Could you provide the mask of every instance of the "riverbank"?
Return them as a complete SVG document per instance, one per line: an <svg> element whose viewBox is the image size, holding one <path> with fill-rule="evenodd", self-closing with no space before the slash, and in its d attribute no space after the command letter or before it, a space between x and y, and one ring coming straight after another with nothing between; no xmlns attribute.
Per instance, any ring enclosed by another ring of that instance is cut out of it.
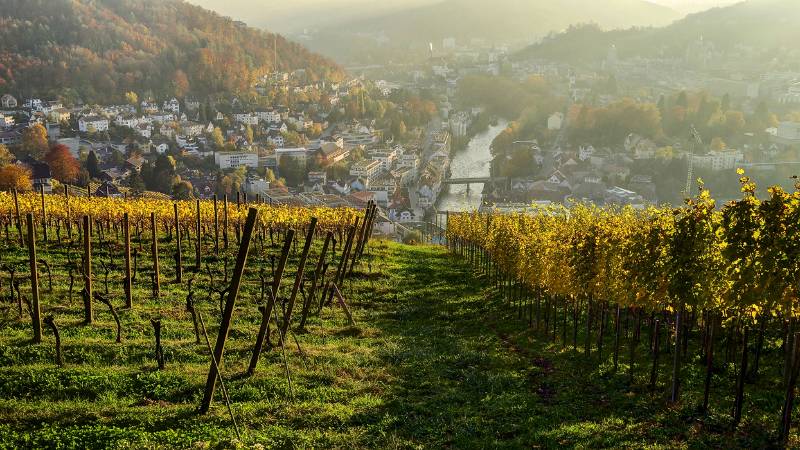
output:
<svg viewBox="0 0 800 450"><path fill-rule="evenodd" d="M455 147L451 153L450 176L454 178L464 178L485 177L490 175L492 156L490 148L494 139L508 126L508 122L502 119L493 118L493 120L487 120L485 128L480 132L474 135L463 148L459 149ZM437 210L452 211L467 211L477 209L481 206L483 194L483 184L477 183L468 187L463 185L450 185L443 189L437 201Z"/></svg>

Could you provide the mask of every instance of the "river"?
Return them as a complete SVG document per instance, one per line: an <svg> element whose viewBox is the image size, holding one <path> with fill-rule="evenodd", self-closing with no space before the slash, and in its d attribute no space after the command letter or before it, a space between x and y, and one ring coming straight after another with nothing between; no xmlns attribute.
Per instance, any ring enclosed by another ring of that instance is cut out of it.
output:
<svg viewBox="0 0 800 450"><path fill-rule="evenodd" d="M508 125L508 121L500 120L496 125L491 125L488 129L472 138L465 149L456 153L451 162L451 178L485 177L490 175L490 164L492 159L490 148L493 141ZM469 186L469 193L465 185L450 185L449 192L443 191L440 197L437 210L442 211L469 211L477 209L481 206L483 184L474 184Z"/></svg>

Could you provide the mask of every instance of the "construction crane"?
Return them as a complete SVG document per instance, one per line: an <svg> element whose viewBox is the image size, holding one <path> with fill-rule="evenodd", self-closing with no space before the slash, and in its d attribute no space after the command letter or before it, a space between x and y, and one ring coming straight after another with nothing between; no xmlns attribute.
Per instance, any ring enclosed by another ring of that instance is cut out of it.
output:
<svg viewBox="0 0 800 450"><path fill-rule="evenodd" d="M684 191L685 198L691 197L692 186L694 182L693 178L694 174L694 169L693 165L694 155L698 147L701 148L704 146L702 139L695 126L691 124L690 129L690 133L694 141L691 143L690 150L688 157L688 169L686 185Z"/></svg>

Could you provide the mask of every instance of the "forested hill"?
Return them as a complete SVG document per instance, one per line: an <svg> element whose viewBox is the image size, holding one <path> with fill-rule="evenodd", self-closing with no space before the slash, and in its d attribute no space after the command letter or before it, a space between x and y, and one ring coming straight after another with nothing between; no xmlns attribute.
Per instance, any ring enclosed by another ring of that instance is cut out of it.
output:
<svg viewBox="0 0 800 450"><path fill-rule="evenodd" d="M199 95L242 92L248 90L256 79L273 70L275 46L279 70L305 69L312 79L341 75L341 70L335 63L277 35L258 30L180 0L0 0L0 91L26 96L53 96L66 94L85 101L107 101L111 97L121 98L126 91L151 92L155 95Z"/></svg>
<svg viewBox="0 0 800 450"><path fill-rule="evenodd" d="M761 57L764 61L796 59L797 52L792 44L800 41L800 29L796 25L800 19L800 9L796 0L750 0L722 8L716 8L700 13L690 15L665 27L604 31L592 25L574 27L528 48L519 53L519 57L540 57L571 62L595 61L604 58L612 44L616 46L621 57L638 56L651 57L661 55L669 57L684 57L689 47L698 43L701 38L713 45L711 51L737 57L744 49Z"/></svg>

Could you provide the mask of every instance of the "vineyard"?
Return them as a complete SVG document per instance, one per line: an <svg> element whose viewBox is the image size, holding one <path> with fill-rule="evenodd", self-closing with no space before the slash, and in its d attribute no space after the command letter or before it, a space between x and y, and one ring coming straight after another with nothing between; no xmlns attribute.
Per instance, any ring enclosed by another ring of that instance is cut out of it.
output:
<svg viewBox="0 0 800 450"><path fill-rule="evenodd" d="M61 194L0 194L0 448L105 448L418 447L492 448L496 447L691 448L798 446L800 440L792 422L800 355L796 300L800 270L800 194L773 188L762 202L751 179L742 176L743 199L718 207L705 189L683 208L638 210L583 206L542 208L527 214L467 213L447 215L447 247L401 245L371 238L378 210L371 204L366 210L272 207L240 198L182 202L157 199L110 199Z"/></svg>
<svg viewBox="0 0 800 450"><path fill-rule="evenodd" d="M715 402L730 405L729 426L735 430L748 410L746 393L753 384L769 389L770 401L757 407L772 418L771 426L780 443L789 439L800 359L800 333L797 325L800 266L800 192L788 193L778 187L769 188L769 199L757 200L755 183L740 170L743 198L717 209L710 193L701 186L699 195L682 208L638 211L578 205L573 208L543 208L535 214L461 214L448 217L449 247L490 276L518 317L545 335L600 365L606 365L611 374L625 369L630 384L644 381L650 389L657 389L660 377L669 380L668 403L680 403L684 372L703 372L701 396L692 399L700 415L706 414ZM711 396L716 385L730 382L732 402ZM669 358L669 373L660 373L660 359ZM649 366L640 364L636 353L648 352Z"/></svg>

